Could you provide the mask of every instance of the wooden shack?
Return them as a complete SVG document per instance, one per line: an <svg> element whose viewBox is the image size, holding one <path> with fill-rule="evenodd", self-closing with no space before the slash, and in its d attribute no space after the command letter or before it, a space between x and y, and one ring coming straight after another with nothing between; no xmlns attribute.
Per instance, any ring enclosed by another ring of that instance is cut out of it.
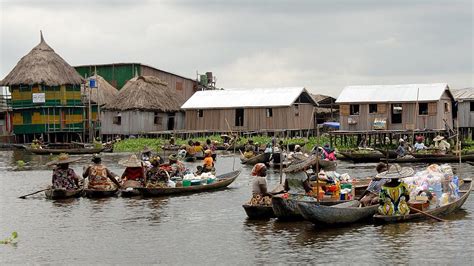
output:
<svg viewBox="0 0 474 266"><path fill-rule="evenodd" d="M81 85L84 81L77 72L47 44L42 35L40 43L24 56L4 79L0 82L0 86L8 86L11 93L11 100L13 127L13 131L18 142L30 142L36 137L43 136L47 142L58 142L75 140L79 142L84 134L85 108L81 100Z"/></svg>
<svg viewBox="0 0 474 266"><path fill-rule="evenodd" d="M317 115L316 119L318 124L322 124L325 122L334 122L339 120L339 106L335 103L336 99L330 96L319 94L310 94L311 96L318 105L317 110L316 108Z"/></svg>
<svg viewBox="0 0 474 266"><path fill-rule="evenodd" d="M314 129L314 112L317 104L303 86L296 88L272 88L238 89L212 90L196 92L181 108L185 111L185 130L197 130L222 132L231 130L236 131L268 131Z"/></svg>
<svg viewBox="0 0 474 266"><path fill-rule="evenodd" d="M459 124L459 128L462 136L465 137L471 136L469 137L474 140L474 87L462 89L457 90L453 90L453 94L455 99L457 103L457 120Z"/></svg>
<svg viewBox="0 0 474 266"><path fill-rule="evenodd" d="M452 108L454 99L449 87L446 83L440 83L436 84L423 84L389 85L347 86L342 91L336 102L340 107L340 123L342 131L394 130L434 129L439 130L448 127L452 129L453 125L453 113Z"/></svg>
<svg viewBox="0 0 474 266"><path fill-rule="evenodd" d="M180 111L180 107L184 102L184 98L181 94L169 89L168 85L157 77L151 76L139 76L128 81L115 97L111 103L105 104L101 111L101 134L106 137L118 135L131 135L146 134L150 132L183 129L184 119L184 114Z"/></svg>

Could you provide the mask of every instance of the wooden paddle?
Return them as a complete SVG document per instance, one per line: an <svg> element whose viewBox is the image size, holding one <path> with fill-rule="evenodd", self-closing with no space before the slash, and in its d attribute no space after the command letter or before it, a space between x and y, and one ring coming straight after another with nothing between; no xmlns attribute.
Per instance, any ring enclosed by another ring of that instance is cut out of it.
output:
<svg viewBox="0 0 474 266"><path fill-rule="evenodd" d="M442 219L438 217L437 217L425 212L410 206L409 205L410 210L420 213L435 220L442 222L447 222L447 220Z"/></svg>
<svg viewBox="0 0 474 266"><path fill-rule="evenodd" d="M43 189L32 193L21 196L18 198L24 199L28 196L30 196L47 190L50 188L45 188L47 189Z"/></svg>

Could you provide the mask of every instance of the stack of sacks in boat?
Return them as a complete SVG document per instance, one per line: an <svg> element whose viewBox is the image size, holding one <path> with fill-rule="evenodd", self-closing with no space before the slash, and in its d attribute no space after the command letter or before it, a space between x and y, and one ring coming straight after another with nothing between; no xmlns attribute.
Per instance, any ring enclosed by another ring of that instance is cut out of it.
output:
<svg viewBox="0 0 474 266"><path fill-rule="evenodd" d="M183 180L183 185L184 187L192 185L201 185L210 184L214 182L216 178L216 176L211 173L203 173L199 175L195 175L191 173L184 175Z"/></svg>
<svg viewBox="0 0 474 266"><path fill-rule="evenodd" d="M412 177L404 178L403 181L407 184L410 191L410 199L414 199L418 202L424 202L428 204L428 208L433 208L445 205L455 201L459 198L459 180L457 176L455 176L450 165L446 164L441 165L433 164L422 171L418 172Z"/></svg>

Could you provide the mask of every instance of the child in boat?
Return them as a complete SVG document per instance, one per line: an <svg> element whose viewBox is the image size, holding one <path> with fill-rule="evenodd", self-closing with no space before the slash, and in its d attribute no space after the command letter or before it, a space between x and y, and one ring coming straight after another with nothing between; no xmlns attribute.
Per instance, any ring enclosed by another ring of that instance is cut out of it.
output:
<svg viewBox="0 0 474 266"><path fill-rule="evenodd" d="M140 187L144 186L145 178L144 168L142 162L138 159L136 155L132 154L130 158L124 161L119 162L119 164L126 167L122 175L122 183L124 187Z"/></svg>
<svg viewBox="0 0 474 266"><path fill-rule="evenodd" d="M253 168L251 173L254 178L252 182L252 197L249 202L249 205L271 205L271 194L267 190L266 171L267 169L264 163L257 163Z"/></svg>
<svg viewBox="0 0 474 266"><path fill-rule="evenodd" d="M47 164L48 165L54 165L56 166L53 171L52 180L52 188L56 189L75 190L80 187L79 182L79 178L72 168L69 168L69 163L79 160L79 158L70 158L68 154L63 153L59 155L57 159Z"/></svg>
<svg viewBox="0 0 474 266"><path fill-rule="evenodd" d="M379 195L380 200L379 201L380 205L378 210L379 214L384 215L409 215L410 210L407 204L410 198L410 195L407 184L399 180L402 178L413 176L414 172L413 168L406 167L402 168L397 164L391 165L387 172L380 173L375 177L385 179L391 180L382 186L381 191Z"/></svg>
<svg viewBox="0 0 474 266"><path fill-rule="evenodd" d="M389 180L385 179L380 179L375 177L370 183L368 187L362 196L360 201L363 207L364 206L368 206L372 205L380 203L379 202L379 194L381 190L381 187ZM379 163L376 168L377 174L387 171L387 164L383 163Z"/></svg>
<svg viewBox="0 0 474 266"><path fill-rule="evenodd" d="M122 187L118 181L118 176L112 172L105 166L102 163L101 158L99 154L94 154L92 158L93 165L89 165L83 173L83 178L89 178L88 188L92 189L103 190L109 190L114 189L115 186L119 188Z"/></svg>

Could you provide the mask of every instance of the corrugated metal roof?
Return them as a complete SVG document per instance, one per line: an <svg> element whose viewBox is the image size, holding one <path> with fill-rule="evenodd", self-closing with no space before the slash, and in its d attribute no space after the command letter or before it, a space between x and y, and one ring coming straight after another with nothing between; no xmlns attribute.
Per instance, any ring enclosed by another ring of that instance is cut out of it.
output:
<svg viewBox="0 0 474 266"><path fill-rule="evenodd" d="M187 100L181 108L184 109L206 109L235 108L239 107L243 108L248 107L265 107L288 106L292 105L295 101L303 92L308 93L303 87L289 87L287 88L265 88L243 89L208 90L195 92L192 97Z"/></svg>
<svg viewBox="0 0 474 266"><path fill-rule="evenodd" d="M426 101L436 101L440 99L445 90L449 90L447 83L436 83L434 84L416 84L394 85L378 85L356 86L349 86L345 87L337 99L335 103L355 103L378 102L405 102ZM419 88L419 94L417 93Z"/></svg>
<svg viewBox="0 0 474 266"><path fill-rule="evenodd" d="M453 95L456 100L474 100L474 87L470 87L472 88L467 88L455 90L452 90Z"/></svg>

